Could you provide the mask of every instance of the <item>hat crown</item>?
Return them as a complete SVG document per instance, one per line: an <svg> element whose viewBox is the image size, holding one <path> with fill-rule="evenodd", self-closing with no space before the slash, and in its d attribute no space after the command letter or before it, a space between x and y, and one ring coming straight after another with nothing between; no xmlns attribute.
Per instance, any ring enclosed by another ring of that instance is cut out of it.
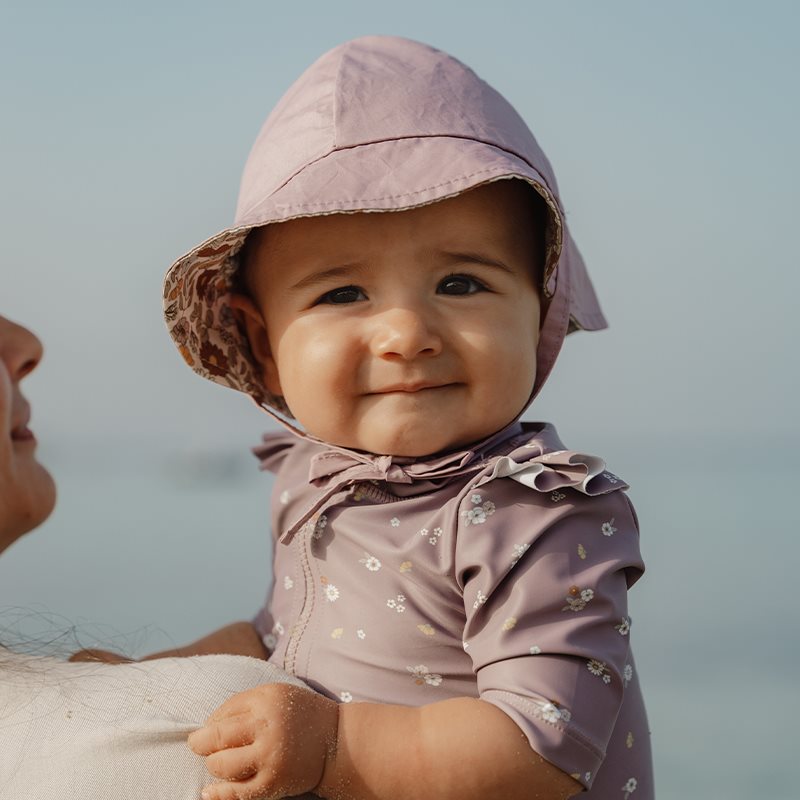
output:
<svg viewBox="0 0 800 800"><path fill-rule="evenodd" d="M446 137L467 139L495 146L521 157L543 177L553 195L557 195L556 181L549 163L524 121L506 99L457 59L430 46L399 37L369 35L342 44L317 59L286 92L265 122L251 150L243 175L236 215L236 225L257 221L259 205L309 165L338 150L354 148L371 143L413 138Z"/></svg>

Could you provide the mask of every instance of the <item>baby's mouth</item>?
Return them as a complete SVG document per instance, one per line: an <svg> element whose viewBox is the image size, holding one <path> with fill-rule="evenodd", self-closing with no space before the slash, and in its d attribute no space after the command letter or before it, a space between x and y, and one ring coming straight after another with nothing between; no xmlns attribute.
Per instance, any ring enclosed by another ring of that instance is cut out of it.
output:
<svg viewBox="0 0 800 800"><path fill-rule="evenodd" d="M409 394L427 390L444 388L453 384L446 383L426 382L411 382L392 385L372 392L374 394L408 393Z"/></svg>

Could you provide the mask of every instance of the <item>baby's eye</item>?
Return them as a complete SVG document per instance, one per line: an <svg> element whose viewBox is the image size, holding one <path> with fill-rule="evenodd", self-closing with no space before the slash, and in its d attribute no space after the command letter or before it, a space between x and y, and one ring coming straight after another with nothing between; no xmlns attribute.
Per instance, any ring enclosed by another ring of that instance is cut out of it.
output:
<svg viewBox="0 0 800 800"><path fill-rule="evenodd" d="M364 292L359 288L355 286L345 286L330 291L321 296L317 301L317 304L323 303L334 304L346 304L355 302L359 300L366 299Z"/></svg>
<svg viewBox="0 0 800 800"><path fill-rule="evenodd" d="M484 285L473 277L466 275L449 275L440 282L437 287L437 293L451 295L463 295L472 294L487 289Z"/></svg>

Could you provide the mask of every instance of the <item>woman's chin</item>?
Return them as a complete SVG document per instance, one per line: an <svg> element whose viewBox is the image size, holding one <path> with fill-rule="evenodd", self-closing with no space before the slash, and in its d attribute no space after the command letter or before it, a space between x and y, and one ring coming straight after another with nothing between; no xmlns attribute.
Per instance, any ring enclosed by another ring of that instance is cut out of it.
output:
<svg viewBox="0 0 800 800"><path fill-rule="evenodd" d="M47 469L35 459L32 452L21 453L17 451L14 482L13 503L4 516L0 533L0 550L3 550L25 534L33 530L44 522L51 515L56 503L57 492L54 479Z"/></svg>

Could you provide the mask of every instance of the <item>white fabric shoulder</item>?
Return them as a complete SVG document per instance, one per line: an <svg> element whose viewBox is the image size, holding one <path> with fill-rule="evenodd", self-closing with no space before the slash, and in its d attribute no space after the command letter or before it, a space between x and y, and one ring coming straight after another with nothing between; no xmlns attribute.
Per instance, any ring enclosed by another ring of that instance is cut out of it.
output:
<svg viewBox="0 0 800 800"><path fill-rule="evenodd" d="M201 758L190 752L185 739L222 703L236 693L266 683L278 681L304 684L271 664L247 657L222 655L164 659L119 665L65 663L49 659L30 659L0 651L0 799L33 800L67 797L71 800L142 800L197 800L203 787L212 781Z"/></svg>

